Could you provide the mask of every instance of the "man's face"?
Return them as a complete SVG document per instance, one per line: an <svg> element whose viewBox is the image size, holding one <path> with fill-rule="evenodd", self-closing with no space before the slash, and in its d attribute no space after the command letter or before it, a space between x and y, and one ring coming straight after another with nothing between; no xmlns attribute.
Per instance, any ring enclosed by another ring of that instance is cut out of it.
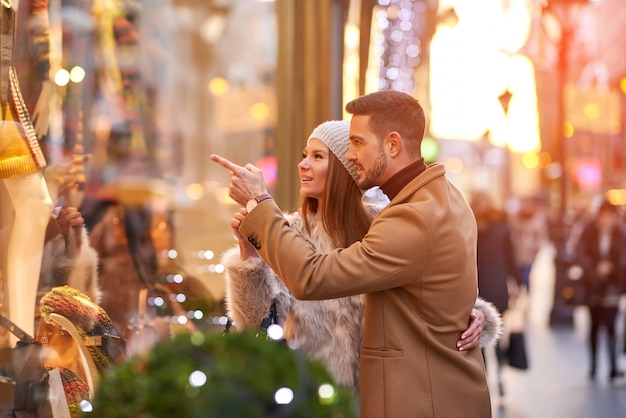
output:
<svg viewBox="0 0 626 418"><path fill-rule="evenodd" d="M352 117L350 125L350 145L346 155L346 159L354 164L358 171L359 182L358 185L361 189L367 189L374 186L381 185L388 178L387 171L388 162L382 141L379 141L375 134L368 129L369 116L356 115Z"/></svg>

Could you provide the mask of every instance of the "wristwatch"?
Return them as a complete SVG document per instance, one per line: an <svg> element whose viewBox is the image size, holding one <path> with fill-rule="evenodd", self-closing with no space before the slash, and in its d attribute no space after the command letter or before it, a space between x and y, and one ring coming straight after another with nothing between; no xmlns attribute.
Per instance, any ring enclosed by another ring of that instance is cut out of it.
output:
<svg viewBox="0 0 626 418"><path fill-rule="evenodd" d="M259 203L260 203L265 200L270 199L273 197L271 195L266 193L256 197L247 201L246 205L246 209L249 214Z"/></svg>

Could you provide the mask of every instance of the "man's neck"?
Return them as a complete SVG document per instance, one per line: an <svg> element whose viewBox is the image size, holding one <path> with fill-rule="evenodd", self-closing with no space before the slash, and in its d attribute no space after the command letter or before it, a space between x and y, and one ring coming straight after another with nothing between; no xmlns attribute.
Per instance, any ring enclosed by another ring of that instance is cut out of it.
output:
<svg viewBox="0 0 626 418"><path fill-rule="evenodd" d="M421 158L407 166L395 174L380 186L381 189L388 197L391 200L411 181L420 174L427 168L423 158Z"/></svg>

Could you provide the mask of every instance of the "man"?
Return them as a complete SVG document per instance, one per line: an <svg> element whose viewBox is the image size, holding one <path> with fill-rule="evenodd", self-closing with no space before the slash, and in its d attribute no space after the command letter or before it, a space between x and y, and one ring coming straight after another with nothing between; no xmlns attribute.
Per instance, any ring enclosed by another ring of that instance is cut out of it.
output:
<svg viewBox="0 0 626 418"><path fill-rule="evenodd" d="M365 319L360 361L361 383L360 411L363 417L491 417L491 405L482 356L479 349L458 351L455 342L467 326L467 313L472 309L477 293L476 252L477 231L473 213L459 191L446 179L443 164L426 166L420 152L425 125L424 110L411 95L395 91L381 91L358 98L347 104L346 110L353 114L350 126L350 146L345 158L357 168L358 186L363 190L378 184L391 201L375 219L363 240L348 247L322 255L291 230L282 213L268 194L261 170L249 164L243 168L214 154L211 159L231 171L230 196L249 211L239 229L298 299L325 299L365 293Z"/></svg>

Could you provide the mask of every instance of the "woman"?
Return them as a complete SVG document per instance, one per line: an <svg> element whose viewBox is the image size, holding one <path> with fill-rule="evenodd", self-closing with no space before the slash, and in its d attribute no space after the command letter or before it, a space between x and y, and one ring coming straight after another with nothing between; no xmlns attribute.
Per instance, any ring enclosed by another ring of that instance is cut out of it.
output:
<svg viewBox="0 0 626 418"><path fill-rule="evenodd" d="M359 356L364 304L362 295L318 301L301 301L294 298L282 282L260 257L254 247L237 230L245 214L244 208L230 222L240 246L227 250L222 259L226 276L226 309L236 328L257 328L268 314L274 302L278 320L285 330L285 339L292 348L297 348L322 361L337 383L358 390ZM349 121L329 121L321 124L311 134L303 153L303 159L298 165L300 180L301 208L287 217L291 227L302 234L321 253L327 253L336 248L345 247L361 239L366 233L373 218L386 204L386 200L374 199L364 204L361 191L356 184L358 180L355 167L344 158L349 146ZM478 299L476 305L487 319L481 335L480 325L474 324L463 334L464 338L456 345L463 350L492 343L500 334L501 325L499 314L493 306L484 300Z"/></svg>

